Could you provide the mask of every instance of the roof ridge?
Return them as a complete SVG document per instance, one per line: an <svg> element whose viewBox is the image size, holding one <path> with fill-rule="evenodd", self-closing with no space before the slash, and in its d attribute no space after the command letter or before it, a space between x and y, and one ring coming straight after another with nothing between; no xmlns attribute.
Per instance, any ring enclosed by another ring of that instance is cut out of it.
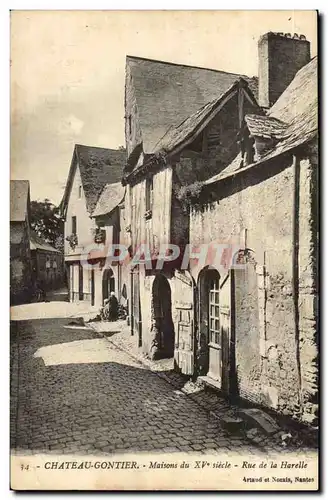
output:
<svg viewBox="0 0 328 500"><path fill-rule="evenodd" d="M151 62L164 64L172 66L176 66L197 69L209 71L212 71L216 73L222 73L239 77L253 78L258 79L258 77L254 75L253 76L245 75L241 73L230 72L228 71L211 68L204 67L179 63L148 58L138 56L126 55L126 59L130 58L131 59L136 59Z"/></svg>
<svg viewBox="0 0 328 500"><path fill-rule="evenodd" d="M92 149L97 149L109 151L114 151L116 152L123 151L121 152L126 151L126 148L122 149L116 148L108 148L96 146L91 146L83 144L75 144L75 147L80 147Z"/></svg>

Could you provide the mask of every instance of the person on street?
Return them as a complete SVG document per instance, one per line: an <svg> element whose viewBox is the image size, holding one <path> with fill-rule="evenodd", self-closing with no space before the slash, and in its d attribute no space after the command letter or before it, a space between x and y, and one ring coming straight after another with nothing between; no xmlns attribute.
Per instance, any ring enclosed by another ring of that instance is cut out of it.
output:
<svg viewBox="0 0 328 500"><path fill-rule="evenodd" d="M110 294L108 305L109 313L109 320L112 321L116 321L118 318L118 301L116 297L114 292L112 291Z"/></svg>
<svg viewBox="0 0 328 500"><path fill-rule="evenodd" d="M118 310L119 308L117 299L114 292L111 292L109 298L104 300L104 305L101 312L102 318L106 321L116 321L118 318Z"/></svg>

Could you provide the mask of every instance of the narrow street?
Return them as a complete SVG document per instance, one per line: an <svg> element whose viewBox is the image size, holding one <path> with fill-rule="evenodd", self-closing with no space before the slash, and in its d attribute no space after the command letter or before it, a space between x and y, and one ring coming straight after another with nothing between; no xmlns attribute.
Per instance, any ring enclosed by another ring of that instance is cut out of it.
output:
<svg viewBox="0 0 328 500"><path fill-rule="evenodd" d="M11 441L12 449L17 451L48 452L53 450L60 453L107 453L128 451L197 452L208 453L227 452L232 449L241 453L258 453L257 449L239 437L228 435L220 427L218 421L185 395L154 373L143 367L127 354L103 338L99 338L95 332L84 328L68 327L69 319L46 318L13 321L11 332L11 414L12 418Z"/></svg>

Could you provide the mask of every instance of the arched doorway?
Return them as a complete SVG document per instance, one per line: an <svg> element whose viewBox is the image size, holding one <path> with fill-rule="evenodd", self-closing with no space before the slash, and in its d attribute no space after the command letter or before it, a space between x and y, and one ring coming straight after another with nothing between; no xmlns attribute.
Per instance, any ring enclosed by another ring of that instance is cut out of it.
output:
<svg viewBox="0 0 328 500"><path fill-rule="evenodd" d="M115 278L113 272L114 271L110 268L104 270L103 275L102 283L103 293L102 295L103 301L109 297L111 292L115 292Z"/></svg>
<svg viewBox="0 0 328 500"><path fill-rule="evenodd" d="M154 334L152 349L152 357L156 358L173 357L174 355L174 326L172 317L171 289L168 281L164 275L159 274L155 278L152 289L152 330Z"/></svg>
<svg viewBox="0 0 328 500"><path fill-rule="evenodd" d="M233 320L233 302L234 276L231 270L222 277L217 270L208 267L201 271L198 280L198 313L199 331L197 359L198 371L210 384L220 389L231 397L235 394L235 365L234 361L235 353L235 342Z"/></svg>

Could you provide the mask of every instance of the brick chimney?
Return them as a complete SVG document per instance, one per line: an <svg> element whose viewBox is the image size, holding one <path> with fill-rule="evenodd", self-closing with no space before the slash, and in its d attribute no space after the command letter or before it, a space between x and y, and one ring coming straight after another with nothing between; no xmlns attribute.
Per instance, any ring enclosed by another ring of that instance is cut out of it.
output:
<svg viewBox="0 0 328 500"><path fill-rule="evenodd" d="M310 61L310 43L304 35L268 32L260 38L258 43L259 65L259 105L268 108L272 106L287 87L293 79L298 70L300 69Z"/></svg>

